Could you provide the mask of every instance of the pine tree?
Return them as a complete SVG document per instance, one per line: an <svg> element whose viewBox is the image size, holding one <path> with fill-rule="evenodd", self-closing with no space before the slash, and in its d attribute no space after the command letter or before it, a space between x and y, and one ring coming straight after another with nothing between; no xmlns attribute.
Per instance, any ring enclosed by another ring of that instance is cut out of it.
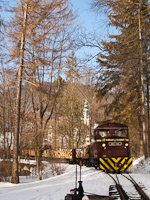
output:
<svg viewBox="0 0 150 200"><path fill-rule="evenodd" d="M148 128L148 124L145 126L149 119L148 119L145 111L146 107L145 102L145 96L147 84L146 79L146 72L148 68L148 55L149 27L149 2L145 0L141 1L130 1L126 0L122 1L113 1L109 0L103 1L95 1L95 5L99 7L102 6L106 6L109 10L108 15L109 21L111 26L115 27L118 31L118 35L109 35L110 42L102 42L104 50L104 53L100 53L98 59L100 66L101 73L100 80L98 95L99 100L108 93L113 96L113 100L111 104L107 108L106 112L109 113L113 111L113 116L112 118L128 124L134 123L133 118L137 118L139 130L143 132L141 136L143 139L143 148L144 154L147 158L148 153L147 150L148 132L146 132ZM147 107L149 107L148 102Z"/></svg>

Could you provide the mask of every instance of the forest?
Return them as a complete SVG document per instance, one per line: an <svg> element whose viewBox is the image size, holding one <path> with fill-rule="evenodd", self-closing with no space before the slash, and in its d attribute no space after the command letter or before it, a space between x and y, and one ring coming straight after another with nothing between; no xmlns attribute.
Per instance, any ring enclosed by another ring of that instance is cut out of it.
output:
<svg viewBox="0 0 150 200"><path fill-rule="evenodd" d="M0 0L0 69L0 150L4 150L1 156L4 159L8 159L10 150L13 146L13 158L12 183L19 183L18 170L18 157L20 149L36 149L36 161L40 179L40 169L41 165L43 144L49 145L53 148L78 148L85 143L85 138L89 136L91 142L94 125L106 122L115 122L125 124L129 127L131 153L133 157L138 157L144 155L146 159L150 154L150 87L150 2L146 0L91 0L91 10L98 15L104 13L108 19L108 26L115 30L115 34L109 34L105 39L101 37L99 32L87 33L81 26L78 19L78 13L73 8L70 0L17 0L16 3L9 4L4 0ZM83 48L97 48L99 51L97 55L92 55L96 64L91 65L87 62L91 57L87 58L87 54L82 61L78 58L77 51ZM88 101L88 107L89 123L84 125L83 118L84 101Z"/></svg>

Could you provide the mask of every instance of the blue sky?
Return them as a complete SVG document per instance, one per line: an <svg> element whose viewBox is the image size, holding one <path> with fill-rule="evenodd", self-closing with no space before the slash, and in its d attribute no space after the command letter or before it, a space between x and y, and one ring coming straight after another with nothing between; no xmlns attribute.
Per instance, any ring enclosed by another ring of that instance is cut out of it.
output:
<svg viewBox="0 0 150 200"><path fill-rule="evenodd" d="M108 41L108 35L115 34L117 33L115 28L108 26L108 19L106 15L101 11L101 13L97 13L91 10L91 4L93 0L70 0L71 4L73 5L73 9L76 10L79 15L79 23L87 29L87 32L91 32L91 36L93 31L98 37L95 38L99 38L99 41L102 40ZM94 56L95 55L100 51L98 48L87 48L85 52L81 50L80 50L79 54L78 52L79 57L84 57L86 52L90 53ZM93 58L92 65L94 60ZM85 48L84 49L85 51Z"/></svg>
<svg viewBox="0 0 150 200"><path fill-rule="evenodd" d="M91 0L71 0L71 2L75 10L77 10L77 11L79 15L79 17L82 23L81 24L85 26L85 28L89 29L87 30L92 30L94 26L94 22L93 24L95 17L93 12L92 14L92 11L90 9L90 4Z"/></svg>
<svg viewBox="0 0 150 200"><path fill-rule="evenodd" d="M85 28L87 33L90 32L92 36L92 32L96 31L96 34L105 36L104 35L103 33L105 32L105 35L107 35L105 27L106 27L106 23L103 22L106 20L104 15L96 15L90 8L92 0L70 0L71 4L73 5L73 9L78 13L79 17L79 18L78 22ZM100 51L96 48L89 48L85 47L87 48L83 48L79 51L76 54L78 58L83 59L89 55L92 54L93 56L97 54ZM92 61L87 64L93 65L95 63L94 61L95 59L92 60ZM87 53L88 55L86 55ZM102 24L103 23L103 26ZM105 24L105 26L104 25Z"/></svg>
<svg viewBox="0 0 150 200"><path fill-rule="evenodd" d="M90 7L91 5L92 0L70 0L75 10L77 10L78 13L82 24L87 30L87 31L91 31L100 29L100 28L104 27L105 22L104 24L103 22L106 20L105 16L103 15L98 15L92 11ZM103 25L102 27L102 22L103 24Z"/></svg>
<svg viewBox="0 0 150 200"><path fill-rule="evenodd" d="M97 16L90 8L92 0L70 0L70 2L73 6L74 11L76 11L78 13L79 17L78 16L79 20L78 21L80 25L82 25L87 31L88 32L93 32L95 30L96 33L100 35L106 35L106 24L105 22L104 24L105 19L104 16L101 15ZM94 56L97 52L97 50L95 49L87 49L86 47L86 52L85 51L85 47L84 50L80 51L79 55L80 54L81 54L82 51L82 55L80 55L84 59L85 53L90 54L91 52ZM8 2L15 3L15 0L8 0ZM8 14L7 12L7 16L8 18ZM103 26L102 24L103 23ZM105 27L104 25L105 24ZM104 33L105 31L105 34Z"/></svg>
<svg viewBox="0 0 150 200"><path fill-rule="evenodd" d="M94 30L103 36L108 34L109 30L107 24L108 24L108 20L106 16L107 15L105 15L101 13L98 14L90 9L92 0L70 0L70 1L74 8L75 11L76 9L80 17L82 24L88 31L92 31Z"/></svg>

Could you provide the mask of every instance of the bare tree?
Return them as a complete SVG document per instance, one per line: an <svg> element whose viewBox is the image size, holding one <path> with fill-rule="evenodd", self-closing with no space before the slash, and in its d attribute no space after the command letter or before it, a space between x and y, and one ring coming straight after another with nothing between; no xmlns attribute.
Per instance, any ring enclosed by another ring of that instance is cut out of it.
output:
<svg viewBox="0 0 150 200"><path fill-rule="evenodd" d="M19 140L20 122L20 114L21 100L21 96L22 78L22 71L24 60L24 53L25 39L26 35L27 17L28 7L29 1L27 0L25 2L24 14L22 26L21 39L20 49L19 54L20 52L19 61L17 84L16 103L15 120L15 124L14 141L13 158L12 178L11 181L13 183L19 183L18 165L18 160L19 144Z"/></svg>
<svg viewBox="0 0 150 200"><path fill-rule="evenodd" d="M71 39L74 31L73 24L75 17L71 8L69 5L67 0L55 1L31 1L25 0L20 2L17 8L15 8L16 13L14 19L11 23L11 27L9 30L9 37L12 39L13 47L11 51L11 58L15 59L19 66L17 75L18 83L16 93L16 116L14 152L14 160L12 182L17 183L19 182L18 171L18 155L19 141L20 121L21 99L21 91L22 81L27 82L30 86L30 90L32 106L31 114L33 115L32 122L34 126L35 136L37 167L39 174L39 179L42 179L41 168L41 164L43 140L47 124L51 118L56 102L57 97L59 93L61 85L59 77L62 69L64 66L64 61L68 51L70 50L73 43ZM54 84L54 80L58 80L57 84ZM19 57L19 63L17 62Z"/></svg>

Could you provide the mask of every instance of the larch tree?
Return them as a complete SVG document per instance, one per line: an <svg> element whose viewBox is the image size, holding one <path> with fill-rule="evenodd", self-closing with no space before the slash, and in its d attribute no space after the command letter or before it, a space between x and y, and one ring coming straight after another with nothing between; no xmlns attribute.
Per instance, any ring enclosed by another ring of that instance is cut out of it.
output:
<svg viewBox="0 0 150 200"><path fill-rule="evenodd" d="M30 1L26 0L24 3L24 7L22 4L22 8L23 16L21 20L20 18L20 26L21 26L19 31L17 36L17 32L16 35L12 33L11 32L11 36L16 36L16 38L19 37L20 43L18 48L19 50L19 54L18 61L19 59L18 67L17 82L16 97L16 101L15 118L14 139L13 156L13 160L12 175L11 182L16 184L19 183L18 164L19 143L20 116L21 99L21 95L22 77L22 73L24 61L25 40L26 35L27 23L27 17L29 2ZM17 22L18 18L18 12L20 11L21 5L19 5L15 16Z"/></svg>
<svg viewBox="0 0 150 200"><path fill-rule="evenodd" d="M32 83L31 88L32 114L35 134L35 143L37 166L39 179L42 179L42 170L41 163L43 148L43 144L44 138L48 132L48 124L51 118L57 102L57 98L60 92L61 88L60 74L63 68L66 57L72 45L72 39L71 39L74 28L73 27L73 22L75 17L71 9L68 5L67 1L60 1L56 2L51 2L49 7L45 4L45 16L39 32L39 27L33 31L32 37L36 39L32 40L38 42L34 43L31 55L32 55L32 62L31 67L26 73L28 74L29 80Z"/></svg>
<svg viewBox="0 0 150 200"><path fill-rule="evenodd" d="M75 29L74 22L75 16L67 0L58 0L54 1L50 0L33 1L25 0L19 2L18 6L14 8L15 14L13 20L11 20L9 29L8 30L8 35L12 45L11 47L11 57L18 65L17 77L18 81L16 92L15 133L13 162L12 179L12 183L19 183L18 166L19 136L20 132L20 123L21 101L21 92L22 84L28 83L29 85L32 105L31 116L33 116L32 120L35 138L35 144L38 174L39 174L39 179L42 179L41 168L41 164L43 141L46 127L53 113L60 87L60 81L56 86L53 81L58 78L64 65L64 61L73 43L72 40L73 33Z"/></svg>

